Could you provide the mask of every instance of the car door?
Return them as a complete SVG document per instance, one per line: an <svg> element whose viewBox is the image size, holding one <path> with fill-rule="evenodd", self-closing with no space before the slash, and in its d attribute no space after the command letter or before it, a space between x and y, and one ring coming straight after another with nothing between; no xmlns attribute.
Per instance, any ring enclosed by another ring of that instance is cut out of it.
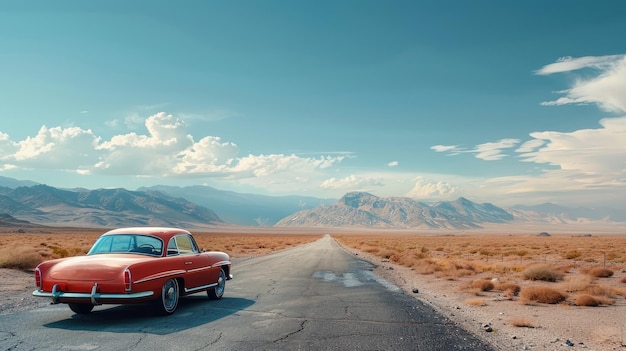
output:
<svg viewBox="0 0 626 351"><path fill-rule="evenodd" d="M186 272L185 277L185 288L187 292L192 292L193 289L201 288L217 280L217 275L214 279L210 268L210 263L207 256L201 253L192 237L187 234L180 234L175 236L174 236L168 245L168 256L170 252L174 253L174 245L178 256L183 265Z"/></svg>

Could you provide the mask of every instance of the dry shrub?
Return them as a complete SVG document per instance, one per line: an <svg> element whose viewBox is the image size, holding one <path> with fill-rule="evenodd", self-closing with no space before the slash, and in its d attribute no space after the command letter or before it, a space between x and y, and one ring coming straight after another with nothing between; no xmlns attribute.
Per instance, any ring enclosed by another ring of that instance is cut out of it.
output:
<svg viewBox="0 0 626 351"><path fill-rule="evenodd" d="M432 274L437 271L440 270L440 267L430 259L423 259L421 260L420 260L413 266L412 267L417 273L425 275Z"/></svg>
<svg viewBox="0 0 626 351"><path fill-rule="evenodd" d="M583 291L589 287L592 283L594 279L592 276L583 274L581 275L576 275L570 276L562 283L562 287L568 292L574 292Z"/></svg>
<svg viewBox="0 0 626 351"><path fill-rule="evenodd" d="M626 283L626 276L625 276L621 278L620 281L622 283Z"/></svg>
<svg viewBox="0 0 626 351"><path fill-rule="evenodd" d="M520 296L523 300L541 303L550 304L554 304L562 302L568 297L565 294L555 289L549 287L543 286L530 286L523 288L520 292Z"/></svg>
<svg viewBox="0 0 626 351"><path fill-rule="evenodd" d="M613 276L614 272L606 267L597 266L595 267L588 268L581 271L584 273L590 275L594 277L603 278L605 278Z"/></svg>
<svg viewBox="0 0 626 351"><path fill-rule="evenodd" d="M516 327L535 328L535 324L531 320L524 318L519 317L521 318L513 318L509 320L510 324Z"/></svg>
<svg viewBox="0 0 626 351"><path fill-rule="evenodd" d="M393 254L390 256L390 260L398 264L406 267L413 268L420 265L420 261L422 260L415 257L416 256L397 254Z"/></svg>
<svg viewBox="0 0 626 351"><path fill-rule="evenodd" d="M587 294L582 294L575 297L574 304L578 306L583 306L594 307L602 305L610 305L614 304L614 300L608 297L604 296L594 296Z"/></svg>
<svg viewBox="0 0 626 351"><path fill-rule="evenodd" d="M577 250L573 250L566 252L563 256L564 258L569 259L574 259L579 258L582 254Z"/></svg>
<svg viewBox="0 0 626 351"><path fill-rule="evenodd" d="M42 260L41 254L40 256L34 247L19 247L15 248L4 248L0 250L0 268L23 269L31 269L37 266Z"/></svg>
<svg viewBox="0 0 626 351"><path fill-rule="evenodd" d="M582 294L575 297L574 303L575 305L580 306L595 307L600 305L599 301L597 299L590 295L584 294Z"/></svg>
<svg viewBox="0 0 626 351"><path fill-rule="evenodd" d="M561 271L552 266L543 264L539 264L537 265L533 265L525 269L522 274L525 279L536 281L536 280L552 282L563 279L564 275Z"/></svg>
<svg viewBox="0 0 626 351"><path fill-rule="evenodd" d="M503 292L516 294L520 292L521 288L519 285L512 283L500 283L494 288L497 290L503 291Z"/></svg>
<svg viewBox="0 0 626 351"><path fill-rule="evenodd" d="M395 251L388 249L383 249L379 251L378 251L377 255L381 257L386 259L390 259L395 253Z"/></svg>
<svg viewBox="0 0 626 351"><path fill-rule="evenodd" d="M467 299L469 300L465 300L465 304L472 306L486 306L487 304L485 300L483 299Z"/></svg>
<svg viewBox="0 0 626 351"><path fill-rule="evenodd" d="M477 279L479 280L475 280L471 283L472 288L478 289L481 291L489 291L494 289L494 283L489 280L481 279Z"/></svg>
<svg viewBox="0 0 626 351"><path fill-rule="evenodd" d="M611 295L611 290L609 287L602 285L590 285L583 291L586 293L596 296L605 296L610 297Z"/></svg>
<svg viewBox="0 0 626 351"><path fill-rule="evenodd" d="M616 295L625 296L626 296L626 289L615 287L613 287L612 290L612 294Z"/></svg>
<svg viewBox="0 0 626 351"><path fill-rule="evenodd" d="M365 247L367 248L362 248L361 250L367 253L375 254L379 252L380 249L377 247Z"/></svg>

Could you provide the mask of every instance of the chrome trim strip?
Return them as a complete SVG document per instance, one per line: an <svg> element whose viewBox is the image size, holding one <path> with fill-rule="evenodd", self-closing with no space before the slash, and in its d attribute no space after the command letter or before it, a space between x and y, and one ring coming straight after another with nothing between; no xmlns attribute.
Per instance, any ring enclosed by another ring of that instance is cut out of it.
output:
<svg viewBox="0 0 626 351"><path fill-rule="evenodd" d="M231 262L229 261L219 261L221 262L217 262L210 267L226 266L231 265Z"/></svg>
<svg viewBox="0 0 626 351"><path fill-rule="evenodd" d="M52 293L46 292L39 290L35 290L32 294L33 296L42 297L52 297L54 302L55 298L58 304L58 299L97 299L95 300L104 299L111 299L126 300L139 299L149 297L154 295L154 292L150 291L134 293L135 294L101 294L97 293L93 294L87 293L76 293L55 291Z"/></svg>
<svg viewBox="0 0 626 351"><path fill-rule="evenodd" d="M197 287L189 289L185 288L185 293L187 293L201 290L213 287L218 285L217 283L213 283L208 285Z"/></svg>
<svg viewBox="0 0 626 351"><path fill-rule="evenodd" d="M133 284L137 284L142 283L149 281L154 280L165 278L178 275L184 274L187 271L181 270L177 271L174 271L168 274L163 274L156 276L135 281Z"/></svg>

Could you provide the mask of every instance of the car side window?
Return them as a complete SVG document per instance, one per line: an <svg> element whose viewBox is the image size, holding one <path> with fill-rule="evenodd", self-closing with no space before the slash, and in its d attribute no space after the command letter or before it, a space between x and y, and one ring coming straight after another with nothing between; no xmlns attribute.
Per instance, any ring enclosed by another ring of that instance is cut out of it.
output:
<svg viewBox="0 0 626 351"><path fill-rule="evenodd" d="M177 248L175 237L172 237L169 241L167 247L167 256L174 256L179 254L178 247Z"/></svg>
<svg viewBox="0 0 626 351"><path fill-rule="evenodd" d="M198 252L197 248L189 235L177 235L176 237L175 235L176 244L178 248L178 253L182 255L187 254L191 254L196 253Z"/></svg>

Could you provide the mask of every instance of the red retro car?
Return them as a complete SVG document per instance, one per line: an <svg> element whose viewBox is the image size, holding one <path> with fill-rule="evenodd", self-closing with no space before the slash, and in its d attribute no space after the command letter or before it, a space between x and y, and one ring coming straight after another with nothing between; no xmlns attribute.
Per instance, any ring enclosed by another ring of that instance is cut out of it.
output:
<svg viewBox="0 0 626 351"><path fill-rule="evenodd" d="M72 311L79 314L89 313L95 305L108 304L123 304L152 302L161 313L168 315L174 313L178 305L180 296L206 291L210 299L220 299L224 293L226 280L232 279L230 257L224 252L207 252L200 250L190 232L175 228L137 227L111 230L103 234L95 243L86 256L72 257L52 260L41 263L35 270L35 277L37 290L33 292L34 296L51 298L54 303L67 303Z"/></svg>

